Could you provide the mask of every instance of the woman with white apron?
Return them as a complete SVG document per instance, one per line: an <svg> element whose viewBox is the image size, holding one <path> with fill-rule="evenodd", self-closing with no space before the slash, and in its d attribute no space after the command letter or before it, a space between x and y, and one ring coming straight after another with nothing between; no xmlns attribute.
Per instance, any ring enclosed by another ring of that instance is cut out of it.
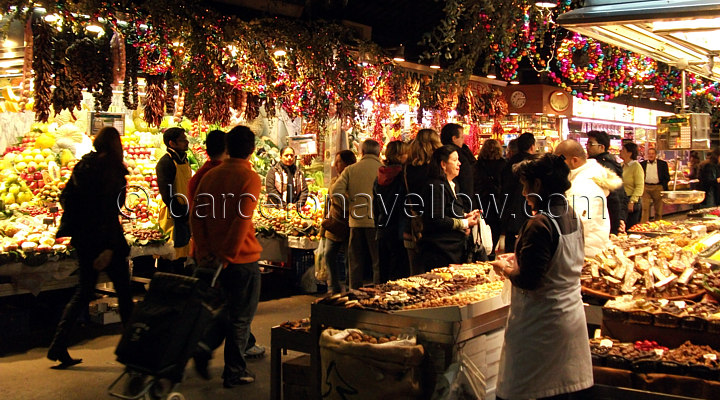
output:
<svg viewBox="0 0 720 400"><path fill-rule="evenodd" d="M563 193L571 186L568 178L569 168L565 165L563 157L548 154L522 163L515 169L523 184L523 193L536 214L522 226L513 256L492 263L497 270L507 276L512 284L511 302L500 363L497 391L499 399L537 399L565 395L558 398L572 398L570 394L591 387L593 383L592 367L585 316L581 296L580 274L584 260L584 243L582 225L562 196L552 194Z"/></svg>

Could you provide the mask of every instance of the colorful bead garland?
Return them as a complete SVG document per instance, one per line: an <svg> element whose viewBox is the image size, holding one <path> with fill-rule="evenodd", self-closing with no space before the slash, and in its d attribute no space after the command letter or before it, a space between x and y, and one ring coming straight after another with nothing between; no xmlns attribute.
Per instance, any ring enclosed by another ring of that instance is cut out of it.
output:
<svg viewBox="0 0 720 400"><path fill-rule="evenodd" d="M602 71L605 57L600 43L591 38L585 38L578 34L574 34L572 38L563 40L557 50L558 65L562 76L575 83L585 83L595 80L597 76ZM573 54L577 51L581 51L587 53L589 60L588 66L580 68L573 63Z"/></svg>

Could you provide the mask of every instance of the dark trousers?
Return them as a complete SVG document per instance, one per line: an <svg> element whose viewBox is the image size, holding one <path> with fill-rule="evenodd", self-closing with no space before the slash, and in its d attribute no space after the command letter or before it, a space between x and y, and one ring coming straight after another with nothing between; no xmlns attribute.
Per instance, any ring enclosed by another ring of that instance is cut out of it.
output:
<svg viewBox="0 0 720 400"><path fill-rule="evenodd" d="M631 229L632 227L640 222L642 214L642 203L643 202L639 201L634 204L634 208L632 212L628 211L627 215L626 224L626 231Z"/></svg>
<svg viewBox="0 0 720 400"><path fill-rule="evenodd" d="M395 234L383 234L378 231L377 241L378 245L380 282L386 282L389 280L395 280L410 276L410 270L407 251L405 249L403 241Z"/></svg>
<svg viewBox="0 0 720 400"><path fill-rule="evenodd" d="M351 289L357 289L362 287L364 271L368 266L372 266L373 283L380 283L378 247L376 237L376 228L356 228L350 227L350 236L348 248L348 255L349 273L348 284Z"/></svg>
<svg viewBox="0 0 720 400"><path fill-rule="evenodd" d="M60 321L57 326L51 349L67 349L70 332L79 316L88 306L90 301L94 298L99 272L92 267L97 252L87 252L78 247L77 249L79 265L79 283L72 297L66 306ZM121 256L114 256L104 271L113 283L118 299L119 310L123 324L127 323L132 313L133 303L130 288L129 266L125 258Z"/></svg>
<svg viewBox="0 0 720 400"><path fill-rule="evenodd" d="M347 240L341 241L335 241L325 238L325 260L330 277L330 287L334 293L338 293L342 291L342 287L340 283L341 271L347 267L347 261L340 262L338 259L341 253L345 254L344 260L347 260L347 254L348 242Z"/></svg>
<svg viewBox="0 0 720 400"><path fill-rule="evenodd" d="M203 350L211 352L220 346L225 339L224 356L225 365L223 377L228 378L232 376L241 374L245 371L247 366L244 357L250 335L250 327L259 303L261 277L259 267L257 262L242 264L230 264L220 273L219 282L224 298L224 302L220 309L215 315L207 328L199 346Z"/></svg>

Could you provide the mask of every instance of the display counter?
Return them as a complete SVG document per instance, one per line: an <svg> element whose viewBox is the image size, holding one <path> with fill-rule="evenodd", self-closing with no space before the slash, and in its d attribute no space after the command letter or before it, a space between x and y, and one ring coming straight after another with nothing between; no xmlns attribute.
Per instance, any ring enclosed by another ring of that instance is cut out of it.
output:
<svg viewBox="0 0 720 400"><path fill-rule="evenodd" d="M425 347L426 359L423 368L423 391L428 399L432 392L437 376L443 373L452 362L460 349L478 362L479 367L487 379L488 399L494 398L494 391L504 334L504 327L510 307L498 296L461 307L452 306L402 311L384 312L355 308L347 308L316 303L311 306L311 333L314 339L315 348L311 354L312 359L311 363L315 396L320 399L321 381L320 356L317 340L324 329L331 327L337 329L355 328L387 334L394 334L413 329L419 343Z"/></svg>

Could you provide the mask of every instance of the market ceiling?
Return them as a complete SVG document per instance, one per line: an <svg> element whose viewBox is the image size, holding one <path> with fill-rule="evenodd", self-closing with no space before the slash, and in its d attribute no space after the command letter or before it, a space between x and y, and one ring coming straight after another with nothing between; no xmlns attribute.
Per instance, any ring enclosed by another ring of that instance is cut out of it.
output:
<svg viewBox="0 0 720 400"><path fill-rule="evenodd" d="M368 29L371 36L367 38L387 49L403 44L408 61L416 61L421 51L418 47L418 43L424 34L432 30L443 17L443 2L434 0L215 0L214 3L221 3L232 8L251 10L251 14L236 12L239 16L280 15L292 18L319 19L338 21L348 21L363 25Z"/></svg>
<svg viewBox="0 0 720 400"><path fill-rule="evenodd" d="M709 78L720 82L720 63L715 64L720 54L720 43L717 39L720 35L720 0L586 0L585 6L563 14L557 18L557 22L565 28L610 44L636 52L677 67Z"/></svg>

